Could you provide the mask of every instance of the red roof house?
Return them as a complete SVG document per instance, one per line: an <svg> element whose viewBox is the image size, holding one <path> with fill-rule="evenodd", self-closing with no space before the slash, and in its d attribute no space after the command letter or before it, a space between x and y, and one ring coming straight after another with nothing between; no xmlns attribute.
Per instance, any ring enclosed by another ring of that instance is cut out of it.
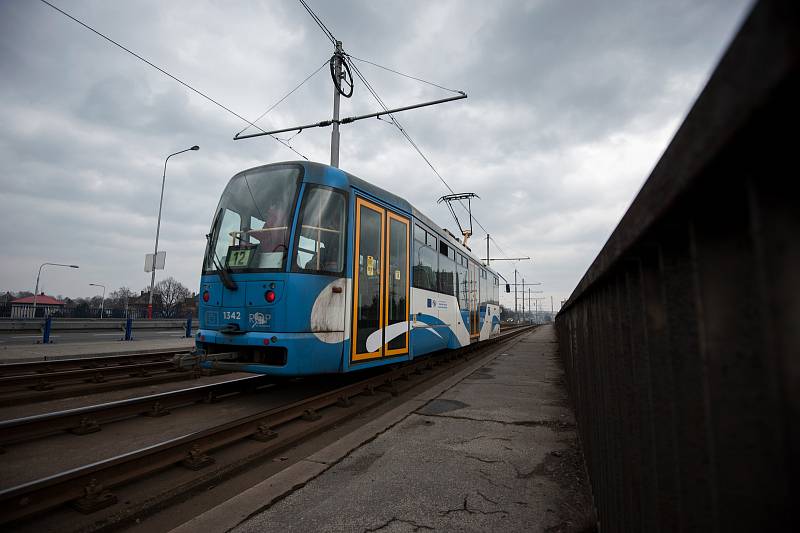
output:
<svg viewBox="0 0 800 533"><path fill-rule="evenodd" d="M16 299L11 301L11 318L34 318L34 307L33 309L34 296ZM41 293L36 298L36 303L37 309L42 308L45 317L64 308L65 302Z"/></svg>
<svg viewBox="0 0 800 533"><path fill-rule="evenodd" d="M44 294L41 294L36 297L37 308L39 305L48 306L54 305L57 306L62 306L66 305L65 302ZM29 296L27 297L21 298L13 300L9 303L14 304L28 304L32 305L34 301L34 296Z"/></svg>

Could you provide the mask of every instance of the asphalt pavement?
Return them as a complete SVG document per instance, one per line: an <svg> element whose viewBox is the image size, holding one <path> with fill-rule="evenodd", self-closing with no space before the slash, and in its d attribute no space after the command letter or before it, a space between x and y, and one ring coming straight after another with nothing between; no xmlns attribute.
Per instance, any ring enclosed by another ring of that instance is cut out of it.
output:
<svg viewBox="0 0 800 533"><path fill-rule="evenodd" d="M548 325L501 345L492 354L334 443L175 529L172 533L191 533L197 531L230 531L234 533L291 532L409 532L413 531L514 532L595 532L595 518L576 431L575 421L565 387L553 327Z"/></svg>

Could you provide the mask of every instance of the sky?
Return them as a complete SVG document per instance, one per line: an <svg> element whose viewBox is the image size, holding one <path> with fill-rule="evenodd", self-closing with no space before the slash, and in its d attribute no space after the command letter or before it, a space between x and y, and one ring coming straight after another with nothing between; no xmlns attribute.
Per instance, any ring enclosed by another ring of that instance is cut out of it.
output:
<svg viewBox="0 0 800 533"><path fill-rule="evenodd" d="M491 257L531 257L530 261L492 263L507 278L536 282L547 307L568 297L640 189L699 94L752 5L749 0L582 1L574 0L429 1L307 0L350 55L468 94L468 99L398 114L397 118L445 181L457 192L476 192L472 214L492 236ZM234 173L261 164L299 159L298 155L269 137L232 141L246 123L37 0L0 1L0 188L0 290L32 291L42 262L77 264L79 269L44 267L39 290L72 298L99 294L89 283L140 290L149 286L150 275L144 272L144 255L153 249L165 156L197 144L201 149L172 157L168 163L159 248L167 252L166 268L156 278L171 276L197 291L206 235L221 192ZM333 89L326 65L333 51L331 43L297 0L204 1L157 1L52 0L52 3L244 117L252 121L325 63L324 68L257 123L265 130L317 122L331 118ZM435 201L449 190L393 125L373 118L341 127L340 168L405 198L439 224L459 234L448 210ZM355 63L388 107L399 107L454 94L359 61ZM330 128L306 130L290 140L291 147L312 161L330 162ZM356 80L353 97L342 101L342 117L380 110L365 86ZM485 256L485 232L475 223L472 249ZM501 303L514 308L513 294L501 294Z"/></svg>

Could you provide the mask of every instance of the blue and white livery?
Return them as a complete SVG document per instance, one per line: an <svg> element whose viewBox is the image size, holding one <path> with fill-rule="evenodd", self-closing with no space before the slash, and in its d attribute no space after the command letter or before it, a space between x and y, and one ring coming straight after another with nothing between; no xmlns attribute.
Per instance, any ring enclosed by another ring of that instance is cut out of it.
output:
<svg viewBox="0 0 800 533"><path fill-rule="evenodd" d="M224 190L212 222L201 278L197 353L206 357L205 365L265 374L289 376L344 372L405 361L436 351L461 347L499 335L499 280L495 272L481 264L468 248L402 199L337 168L310 162L287 162L256 167L235 175Z"/></svg>

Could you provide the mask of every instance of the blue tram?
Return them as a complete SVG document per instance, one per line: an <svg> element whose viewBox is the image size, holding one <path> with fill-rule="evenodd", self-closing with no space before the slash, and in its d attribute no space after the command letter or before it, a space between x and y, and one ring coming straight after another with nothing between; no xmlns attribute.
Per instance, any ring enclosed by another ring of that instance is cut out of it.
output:
<svg viewBox="0 0 800 533"><path fill-rule="evenodd" d="M457 348L499 335L499 279L495 272L485 266L447 230L443 230L401 198L337 168L311 162L289 162L261 166L240 172L231 179L222 195L209 232L201 279L199 310L200 327L196 339L197 353L204 357L204 366L284 376L345 372L408 360L434 351Z"/></svg>

